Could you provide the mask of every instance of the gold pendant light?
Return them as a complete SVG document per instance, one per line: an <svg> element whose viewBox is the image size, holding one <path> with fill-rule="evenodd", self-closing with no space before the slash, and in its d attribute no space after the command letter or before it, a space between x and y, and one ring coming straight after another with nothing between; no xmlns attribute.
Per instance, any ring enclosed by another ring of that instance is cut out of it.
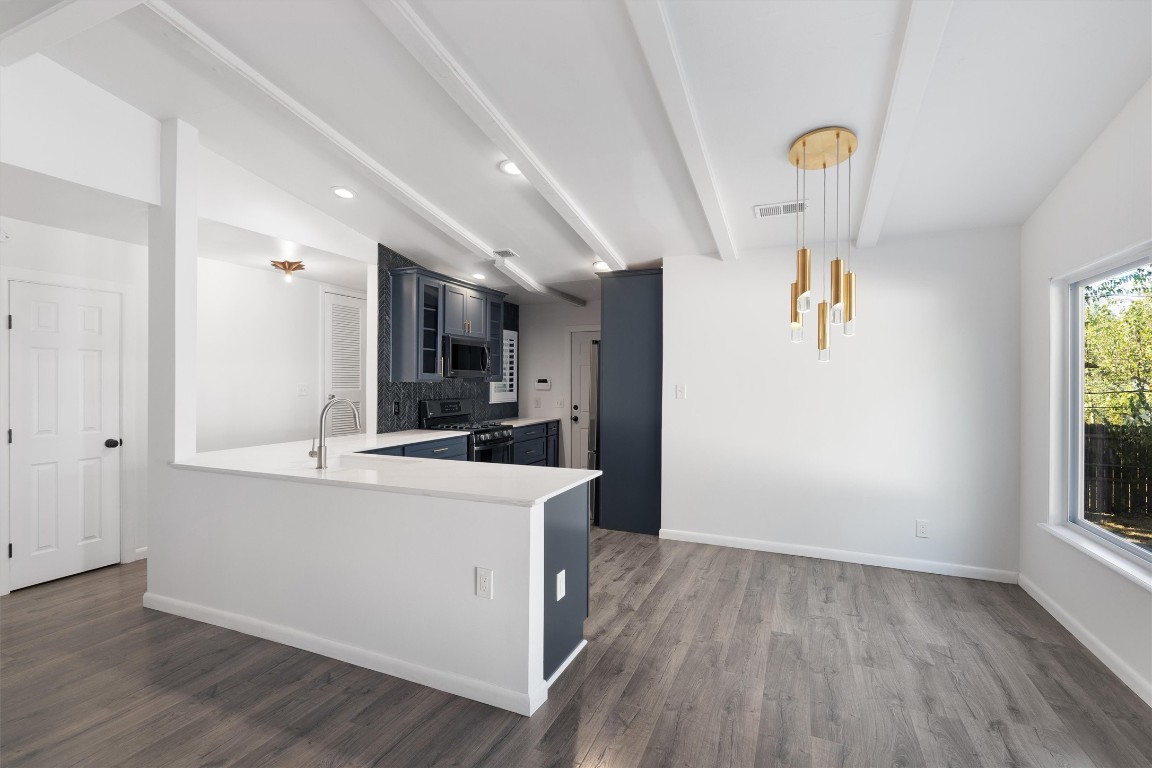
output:
<svg viewBox="0 0 1152 768"><path fill-rule="evenodd" d="M830 361L830 325L840 325L845 336L854 336L856 313L856 276L851 270L851 159L858 147L858 137L847 128L833 126L817 129L798 137L792 144L787 158L796 169L796 199L799 206L806 197L806 171L821 170L824 183L824 208L822 212L824 232L821 279L822 300L818 303L818 361ZM799 208L797 226L797 243L796 280L792 285L790 298L792 305L790 314L793 342L802 341L802 314L811 308L811 252L806 245L806 204ZM840 223L841 194L840 189L840 164L846 161L848 170L847 197L847 226L844 231L846 246L845 258L840 257L841 230ZM829 213L827 173L829 168L835 168L833 253L830 262L827 235Z"/></svg>

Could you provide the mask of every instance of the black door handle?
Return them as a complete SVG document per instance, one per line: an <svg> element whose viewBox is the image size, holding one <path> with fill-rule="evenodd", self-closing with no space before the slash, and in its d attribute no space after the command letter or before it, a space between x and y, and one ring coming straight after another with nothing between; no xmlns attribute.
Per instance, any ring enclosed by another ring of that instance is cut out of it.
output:
<svg viewBox="0 0 1152 768"><path fill-rule="evenodd" d="M104 443L105 447L110 448L114 448L118 447L122 444L120 440L112 438L108 438Z"/></svg>
<svg viewBox="0 0 1152 768"><path fill-rule="evenodd" d="M579 422L579 416L572 416L571 419L574 422Z"/></svg>

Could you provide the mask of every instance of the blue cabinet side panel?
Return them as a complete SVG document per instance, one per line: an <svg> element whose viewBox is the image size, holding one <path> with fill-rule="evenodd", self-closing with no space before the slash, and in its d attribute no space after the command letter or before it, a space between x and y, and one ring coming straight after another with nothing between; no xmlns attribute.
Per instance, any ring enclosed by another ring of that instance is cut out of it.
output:
<svg viewBox="0 0 1152 768"><path fill-rule="evenodd" d="M588 613L588 535L588 485L584 484L544 502L544 664L543 675L545 679L551 677L568 656L572 653L583 639L583 625ZM565 571L565 597L557 601L557 572Z"/></svg>

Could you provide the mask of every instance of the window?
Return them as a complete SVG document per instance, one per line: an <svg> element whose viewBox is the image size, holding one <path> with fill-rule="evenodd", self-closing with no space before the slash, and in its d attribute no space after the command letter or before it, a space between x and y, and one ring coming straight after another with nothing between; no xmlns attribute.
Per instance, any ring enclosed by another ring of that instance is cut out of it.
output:
<svg viewBox="0 0 1152 768"><path fill-rule="evenodd" d="M490 383L489 403L498 403L517 402L518 396L518 388L517 384L518 376L518 332L505 330L504 329L501 354L501 365L502 381Z"/></svg>
<svg viewBox="0 0 1152 768"><path fill-rule="evenodd" d="M1152 270L1146 255L1139 261L1070 284L1071 331L1070 434L1071 459L1070 522L1137 556L1152 561Z"/></svg>

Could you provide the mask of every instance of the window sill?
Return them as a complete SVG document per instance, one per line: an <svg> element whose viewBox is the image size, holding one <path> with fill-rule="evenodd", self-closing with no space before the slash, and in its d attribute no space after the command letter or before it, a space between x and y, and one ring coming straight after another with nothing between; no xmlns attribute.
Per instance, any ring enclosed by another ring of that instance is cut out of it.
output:
<svg viewBox="0 0 1152 768"><path fill-rule="evenodd" d="M1094 539L1087 534L1077 531L1071 525L1065 524L1056 525L1041 523L1039 527L1111 569L1152 594L1152 572L1148 567Z"/></svg>

